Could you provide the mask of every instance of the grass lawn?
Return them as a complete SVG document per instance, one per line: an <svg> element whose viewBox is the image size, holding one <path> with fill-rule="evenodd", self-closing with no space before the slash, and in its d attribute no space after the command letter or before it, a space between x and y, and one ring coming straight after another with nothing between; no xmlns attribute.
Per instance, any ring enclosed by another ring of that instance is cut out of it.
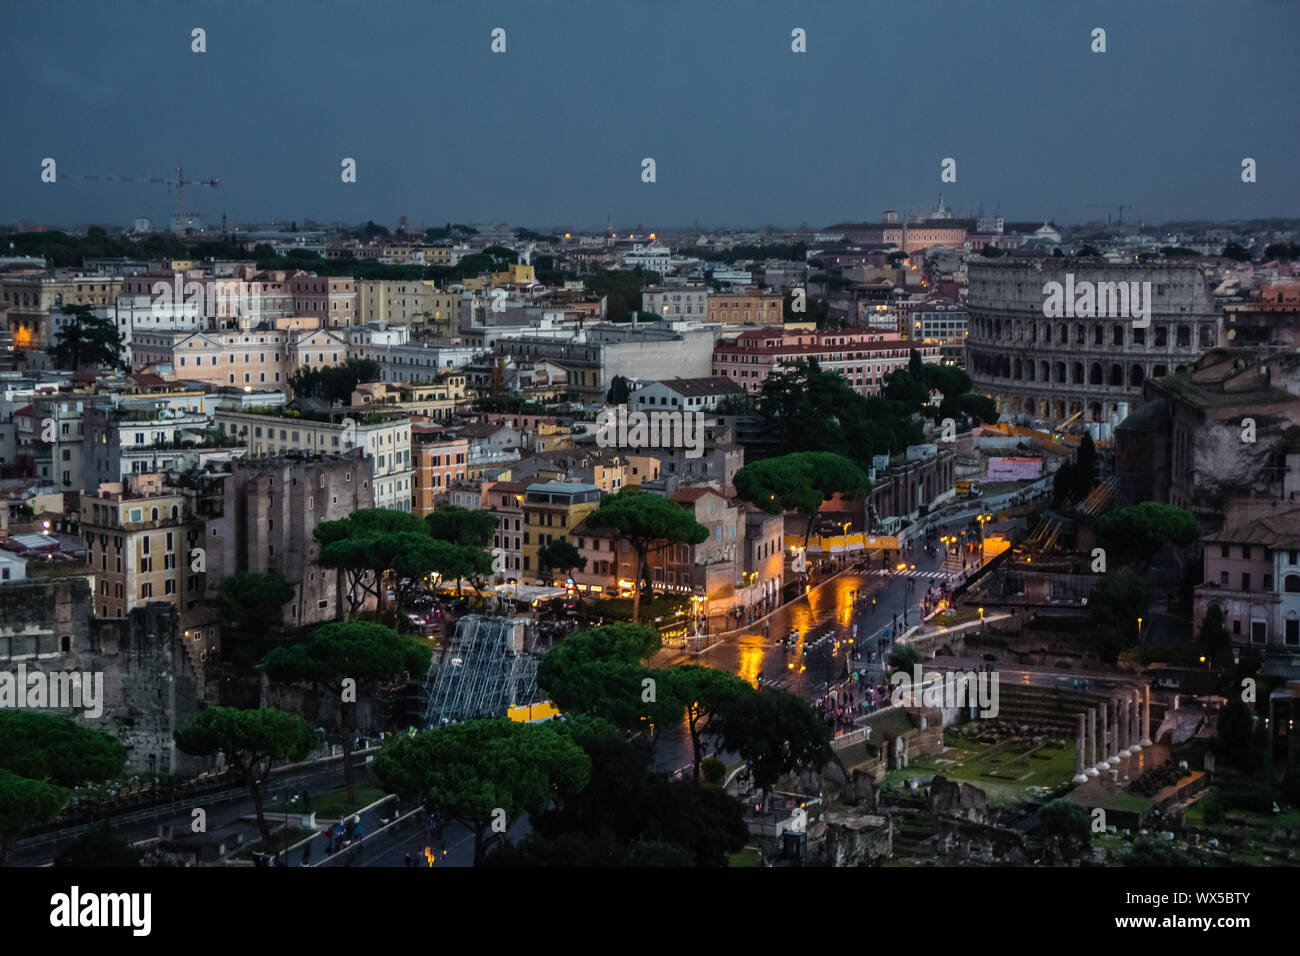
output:
<svg viewBox="0 0 1300 956"><path fill-rule="evenodd" d="M342 816L352 814L382 798L387 793L381 788L373 785L364 784L356 786L356 800L348 801L345 787L319 794L310 794L311 811L316 813L318 822L331 822ZM308 812L300 799L291 801L287 805L288 812L294 813ZM278 810L282 814L286 809L282 806L268 811L268 818Z"/></svg>
<svg viewBox="0 0 1300 956"><path fill-rule="evenodd" d="M1000 805L1020 803L1030 798L1026 787L1054 788L1070 780L1074 773L1075 751L1073 747L1061 748L1033 744L1027 741L1004 741L997 744L983 744L950 731L944 734L948 749L941 755L922 755L910 758L908 768L888 771L885 780L887 786L904 787L908 777L938 775L972 784L985 791L991 804Z"/></svg>
<svg viewBox="0 0 1300 956"><path fill-rule="evenodd" d="M762 857L758 850L748 847L737 852L730 854L728 860L728 866L733 867L762 867Z"/></svg>

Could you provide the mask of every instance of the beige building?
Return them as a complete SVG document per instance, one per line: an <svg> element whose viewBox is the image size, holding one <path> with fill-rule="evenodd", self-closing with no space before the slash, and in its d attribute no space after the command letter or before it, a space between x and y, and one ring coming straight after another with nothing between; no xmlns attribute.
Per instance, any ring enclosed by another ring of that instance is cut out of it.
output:
<svg viewBox="0 0 1300 956"><path fill-rule="evenodd" d="M707 299L707 321L730 325L779 326L783 324L783 295L778 292L763 292L755 290L732 292L710 293Z"/></svg>
<svg viewBox="0 0 1300 956"><path fill-rule="evenodd" d="M357 286L357 326L374 322L432 329L447 333L454 332L459 326L462 295L458 292L440 291L432 280L359 280Z"/></svg>
<svg viewBox="0 0 1300 956"><path fill-rule="evenodd" d="M157 331L137 333L132 344L133 366L139 368L168 366L174 378L230 386L285 386L298 368L340 364L347 359L347 344L337 333L317 328L305 329L290 328L243 331L190 332ZM294 324L292 319L285 319L276 324Z"/></svg>
<svg viewBox="0 0 1300 956"><path fill-rule="evenodd" d="M449 421L458 405L466 402L466 375L459 373L443 373L437 382L427 384L374 382L360 384L351 396L351 405L356 409L391 411L420 416L439 421Z"/></svg>
<svg viewBox="0 0 1300 956"><path fill-rule="evenodd" d="M50 316L71 305L114 306L124 283L121 277L101 275L69 275L55 276L45 272L29 272L0 279L0 307L5 313L14 348L20 350L47 348L55 343Z"/></svg>
<svg viewBox="0 0 1300 956"><path fill-rule="evenodd" d="M123 618L134 608L156 601L165 601L184 611L202 599L204 587L203 561L196 564L194 549L203 547L203 521L192 513L191 498L181 491L164 487L161 474L128 475L126 481L101 484L96 493L80 495L80 525L87 547L87 558L94 582L94 607L98 617Z"/></svg>
<svg viewBox="0 0 1300 956"><path fill-rule="evenodd" d="M334 328L356 325L356 281L351 277L325 277L298 273L289 279L289 289L292 296L294 314L314 317L319 319L323 327Z"/></svg>
<svg viewBox="0 0 1300 956"><path fill-rule="evenodd" d="M219 433L236 437L245 444L250 458L272 457L292 451L319 454L339 454L356 447L373 460L373 506L408 512L412 510L412 489L411 421L408 416L369 413L335 421L316 421L282 408L244 411L223 407L215 412L214 420Z"/></svg>

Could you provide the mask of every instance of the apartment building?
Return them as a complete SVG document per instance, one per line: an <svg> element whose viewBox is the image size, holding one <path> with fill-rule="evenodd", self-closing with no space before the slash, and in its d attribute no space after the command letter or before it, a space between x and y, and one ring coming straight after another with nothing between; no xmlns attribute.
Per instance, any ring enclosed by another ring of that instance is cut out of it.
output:
<svg viewBox="0 0 1300 956"><path fill-rule="evenodd" d="M765 588L772 593L779 592L781 549L778 530L774 525L767 528L766 540L753 546L757 552L775 547L775 562L767 555L761 568L769 575L758 588L752 588L746 571L747 519L743 510L731 504L717 487L702 485L679 489L670 496L710 531L707 539L696 545L676 544L652 551L646 559L657 591L682 594L695 593L705 598L708 612L725 612L740 603L740 595L758 594ZM587 561L586 568L572 574L579 589L598 592L630 592L636 579L636 552L610 530L593 528L584 523L576 529L576 546ZM770 576L774 568L777 575L774 585Z"/></svg>
<svg viewBox="0 0 1300 956"><path fill-rule="evenodd" d="M391 326L405 326L434 329L447 333L454 332L460 325L462 293L439 290L433 280L359 280L357 284L357 326L363 326L373 322L381 322Z"/></svg>
<svg viewBox="0 0 1300 956"><path fill-rule="evenodd" d="M381 367L380 380L386 382L434 382L445 370L461 368L470 364L479 353L477 349L459 346L439 346L410 343L410 328L406 326L383 328L368 324L347 334L349 357L376 361Z"/></svg>
<svg viewBox="0 0 1300 956"><path fill-rule="evenodd" d="M521 550L523 576L530 580L538 580L539 571L538 552L541 547L555 540L569 540L569 536L584 518L599 507L601 492L595 485L563 482L532 483L526 487L522 508L524 529Z"/></svg>
<svg viewBox="0 0 1300 956"><path fill-rule="evenodd" d="M101 484L122 482L129 476L188 469L212 461L223 461L244 455L238 445L214 432L206 413L176 409L154 400L132 402L120 400L114 405L111 396L102 396L84 404L81 417L83 435L81 489L92 494Z"/></svg>
<svg viewBox="0 0 1300 956"><path fill-rule="evenodd" d="M1227 527L1204 538L1204 581L1195 589L1194 610L1197 625L1211 606L1217 606L1222 612L1234 646L1262 652L1300 655L1300 509L1293 509Z"/></svg>
<svg viewBox="0 0 1300 956"><path fill-rule="evenodd" d="M752 289L719 293L710 293L707 298L707 321L728 325L782 326L783 322L783 295L778 292L764 292Z"/></svg>
<svg viewBox="0 0 1300 956"><path fill-rule="evenodd" d="M383 382L361 383L353 392L350 401L351 406L356 410L398 412L442 422L450 421L458 406L466 402L467 396L466 376L460 373L444 372L437 377L437 381L429 383L389 383Z"/></svg>
<svg viewBox="0 0 1300 956"><path fill-rule="evenodd" d="M217 385L285 387L297 369L342 364L348 357L346 342L339 335L324 329L265 329L190 333L165 331L136 333L132 349L133 366L137 368L151 367L166 371L178 378Z"/></svg>
<svg viewBox="0 0 1300 956"><path fill-rule="evenodd" d="M0 281L0 311L4 311L14 350L46 349L56 343L51 322L51 315L60 313L65 306L78 305L113 307L123 285L122 277L107 275L57 274L35 269L6 274Z"/></svg>
<svg viewBox="0 0 1300 956"><path fill-rule="evenodd" d="M494 567L498 569L494 574L494 578L498 583L521 580L523 552L522 548L524 515L523 504L528 485L523 482L500 480L482 482L480 507L495 514L498 522L493 538Z"/></svg>
<svg viewBox="0 0 1300 956"><path fill-rule="evenodd" d="M351 277L324 277L306 274L299 274L289 277L288 288L293 301L292 314L317 318L322 328L338 328L356 325L356 281Z"/></svg>
<svg viewBox="0 0 1300 956"><path fill-rule="evenodd" d="M710 293L705 285L670 285L650 287L642 291L642 311L648 312L661 316L664 321L678 321L687 320L702 321L707 318Z"/></svg>
<svg viewBox="0 0 1300 956"><path fill-rule="evenodd" d="M469 438L459 438L445 428L430 422L412 422L411 427L412 457L412 512L420 516L427 515L446 500L452 483L466 478L471 444Z"/></svg>
<svg viewBox="0 0 1300 956"><path fill-rule="evenodd" d="M133 609L155 601L170 603L181 611L193 606L204 596L204 574L201 561L197 565L191 556L193 549L203 546L203 520L193 512L192 499L179 489L166 487L160 474L129 474L124 482L107 482L80 496L80 528L87 545L87 561L94 580L94 607L99 617L124 618Z"/></svg>
<svg viewBox="0 0 1300 956"><path fill-rule="evenodd" d="M249 458L265 458L293 452L305 454L340 454L356 447L373 460L373 474L362 483L373 481L374 507L410 512L412 508L413 472L411 449L411 420L405 416L374 413L335 421L319 421L283 407L255 411L223 407L215 412L214 421L219 434L235 438L245 445Z"/></svg>
<svg viewBox="0 0 1300 956"><path fill-rule="evenodd" d="M872 331L774 329L741 332L733 342L718 342L713 351L712 374L731 378L751 393L758 392L769 375L788 369L800 362L817 361L822 369L840 373L860 395L878 395L887 373L907 366L912 348L917 349L925 363L938 364L942 359L941 346L904 340L898 334Z"/></svg>

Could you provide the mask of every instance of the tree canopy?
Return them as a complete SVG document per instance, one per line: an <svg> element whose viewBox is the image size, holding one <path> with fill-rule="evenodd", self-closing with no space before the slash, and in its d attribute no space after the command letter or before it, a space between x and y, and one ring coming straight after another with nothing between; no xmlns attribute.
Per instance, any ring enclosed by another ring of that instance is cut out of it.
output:
<svg viewBox="0 0 1300 956"><path fill-rule="evenodd" d="M270 708L246 710L228 707L213 707L199 712L174 734L178 748L189 755L209 756L220 752L224 755L249 791L254 803L259 829L264 839L269 839L270 833L264 814L260 787L276 760L291 762L304 759L317 745L315 733L309 724L300 717Z"/></svg>
<svg viewBox="0 0 1300 956"><path fill-rule="evenodd" d="M247 638L254 648L266 637L272 627L279 623L284 606L294 598L295 588L277 574L265 574L257 572L238 572L222 579L218 594L217 603L227 622L233 625L233 630L223 628L223 635L234 644L238 638Z"/></svg>
<svg viewBox="0 0 1300 956"><path fill-rule="evenodd" d="M429 730L411 737L401 737L386 745L374 760L374 772L383 785L405 797L418 799L445 819L459 821L473 832L475 839L474 865L481 865L492 844L507 841L502 829L489 830L497 820L508 825L524 813L540 814L556 801L561 802L587 785L591 770L590 757L570 738L547 723L520 723L501 719L468 721Z"/></svg>
<svg viewBox="0 0 1300 956"><path fill-rule="evenodd" d="M356 702L366 686L377 682L393 680L404 675L422 676L428 669L431 652L421 641L395 633L391 628L371 622L354 620L327 624L313 631L306 641L273 649L265 658L264 669L270 680L281 683L305 683L313 685L338 701L337 720L344 753L344 776L348 794L355 796L354 771L350 757L356 724ZM352 695L345 694L344 681L355 681Z"/></svg>
<svg viewBox="0 0 1300 956"><path fill-rule="evenodd" d="M1201 539L1201 529L1197 520L1190 512L1175 506L1153 501L1146 501L1134 506L1120 509L1103 514L1097 527L1100 544L1118 560L1148 561L1167 541L1181 548Z"/></svg>
<svg viewBox="0 0 1300 956"><path fill-rule="evenodd" d="M383 370L377 361L352 357L339 364L320 366L302 366L289 377L289 384L296 398L307 397L325 401L332 406L338 404L350 404L352 394L359 384L379 381Z"/></svg>
<svg viewBox="0 0 1300 956"><path fill-rule="evenodd" d="M599 508L585 519L590 528L612 530L632 547L637 554L636 581L641 582L649 551L680 543L693 545L701 543L708 538L709 530L697 521L692 512L670 499L632 489L626 489L603 498ZM634 588L633 609L633 623L638 622L641 587Z"/></svg>
<svg viewBox="0 0 1300 956"><path fill-rule="evenodd" d="M738 495L768 513L776 515L793 510L807 518L805 547L813 529L814 520L825 500L837 494L848 500L863 498L871 493L871 483L866 473L847 457L827 452L804 452L750 462L735 474L734 482Z"/></svg>
<svg viewBox="0 0 1300 956"><path fill-rule="evenodd" d="M538 558L539 566L562 574L575 569L584 569L588 563L575 546L566 540L558 538L539 548Z"/></svg>
<svg viewBox="0 0 1300 956"><path fill-rule="evenodd" d="M86 367L106 367L116 369L125 367L122 357L123 343L115 322L111 319L94 316L92 307L85 305L67 305L61 310L71 320L65 320L56 335L56 343L47 350L56 367L74 371Z"/></svg>
<svg viewBox="0 0 1300 956"><path fill-rule="evenodd" d="M1149 623L1150 590L1144 578L1111 569L1095 586L1088 599L1087 626L1094 635L1102 660L1113 661L1124 648L1135 645L1139 637L1138 617L1144 618Z"/></svg>

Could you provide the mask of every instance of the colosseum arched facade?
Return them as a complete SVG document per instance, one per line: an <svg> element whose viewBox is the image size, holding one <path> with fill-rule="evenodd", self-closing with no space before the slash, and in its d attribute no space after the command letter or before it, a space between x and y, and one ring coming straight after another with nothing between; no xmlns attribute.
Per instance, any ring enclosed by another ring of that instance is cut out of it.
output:
<svg viewBox="0 0 1300 956"><path fill-rule="evenodd" d="M1053 257L1034 261L1018 260L971 261L968 268L968 332L965 364L978 392L993 396L1001 413L1061 420L1080 411L1084 421L1112 421L1126 402L1131 409L1141 398L1144 379L1186 371L1203 352L1222 341L1222 317L1213 300L1211 288L1198 267L1192 263L1112 264L1100 260ZM1138 329L1132 317L1106 318L1046 317L1044 307L1046 282L1066 282L1066 273L1072 273L1076 286L1084 282L1150 282L1150 325Z"/></svg>

